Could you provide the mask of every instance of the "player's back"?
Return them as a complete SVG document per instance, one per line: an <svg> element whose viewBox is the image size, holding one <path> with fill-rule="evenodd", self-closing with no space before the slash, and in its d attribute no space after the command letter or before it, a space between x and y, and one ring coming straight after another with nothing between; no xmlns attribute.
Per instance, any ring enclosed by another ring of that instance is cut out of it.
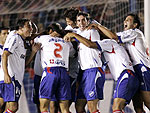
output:
<svg viewBox="0 0 150 113"><path fill-rule="evenodd" d="M41 47L42 48L41 51L41 58L42 66L43 68L48 67L63 67L68 68L68 63L69 53L72 48L71 43L67 42L65 42L62 38L56 37L52 37L49 35L42 35L44 36L40 36L38 39L38 42L42 44Z"/></svg>
<svg viewBox="0 0 150 113"><path fill-rule="evenodd" d="M133 70L132 64L126 51L124 48L125 47L120 46L115 40L107 39L106 39L102 41L100 45L101 45L102 49L103 53L104 51L104 56L106 60L107 62L108 60L108 65L111 72L111 75L112 73L114 79L117 80L120 75L121 74L123 70L128 69Z"/></svg>

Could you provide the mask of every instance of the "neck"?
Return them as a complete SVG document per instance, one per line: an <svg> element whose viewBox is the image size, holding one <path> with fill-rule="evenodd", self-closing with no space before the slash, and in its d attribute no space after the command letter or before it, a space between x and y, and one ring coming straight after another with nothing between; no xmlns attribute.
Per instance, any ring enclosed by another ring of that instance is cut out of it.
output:
<svg viewBox="0 0 150 113"><path fill-rule="evenodd" d="M0 45L2 45L3 47L4 43L1 39L0 41Z"/></svg>
<svg viewBox="0 0 150 113"><path fill-rule="evenodd" d="M20 30L19 29L16 33L20 35L23 39L27 39L26 38Z"/></svg>

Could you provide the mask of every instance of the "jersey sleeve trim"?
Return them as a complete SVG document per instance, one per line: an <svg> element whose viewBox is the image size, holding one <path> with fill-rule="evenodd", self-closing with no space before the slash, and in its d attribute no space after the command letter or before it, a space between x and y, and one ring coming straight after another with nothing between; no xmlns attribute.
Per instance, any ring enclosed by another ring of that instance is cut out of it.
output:
<svg viewBox="0 0 150 113"><path fill-rule="evenodd" d="M4 51L7 51L12 54L13 53L9 51L8 48L4 48Z"/></svg>
<svg viewBox="0 0 150 113"><path fill-rule="evenodd" d="M3 46L1 45L0 44L0 48L3 49Z"/></svg>
<svg viewBox="0 0 150 113"><path fill-rule="evenodd" d="M118 36L118 39L120 43L123 43L121 39L121 36Z"/></svg>
<svg viewBox="0 0 150 113"><path fill-rule="evenodd" d="M96 42L98 49L98 50L102 51L102 49L100 45L99 45L97 41Z"/></svg>

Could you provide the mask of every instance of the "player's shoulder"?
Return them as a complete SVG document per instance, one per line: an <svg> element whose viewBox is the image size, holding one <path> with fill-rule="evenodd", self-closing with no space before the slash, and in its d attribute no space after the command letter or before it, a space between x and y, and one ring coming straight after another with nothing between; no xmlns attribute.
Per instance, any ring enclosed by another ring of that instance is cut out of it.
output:
<svg viewBox="0 0 150 113"><path fill-rule="evenodd" d="M72 32L73 28L69 25L67 25L65 29L66 30L71 30Z"/></svg>
<svg viewBox="0 0 150 113"><path fill-rule="evenodd" d="M93 28L86 31L90 33L92 34L97 33L99 32L95 29Z"/></svg>
<svg viewBox="0 0 150 113"><path fill-rule="evenodd" d="M17 31L14 30L12 31L8 34L8 37L15 38L17 38L21 36L15 32Z"/></svg>

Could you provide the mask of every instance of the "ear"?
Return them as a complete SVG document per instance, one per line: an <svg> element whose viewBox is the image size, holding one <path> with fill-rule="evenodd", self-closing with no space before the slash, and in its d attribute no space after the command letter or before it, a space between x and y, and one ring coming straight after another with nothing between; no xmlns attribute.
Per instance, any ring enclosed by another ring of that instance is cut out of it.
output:
<svg viewBox="0 0 150 113"><path fill-rule="evenodd" d="M133 27L136 28L138 24L136 22L135 24L134 22Z"/></svg>

